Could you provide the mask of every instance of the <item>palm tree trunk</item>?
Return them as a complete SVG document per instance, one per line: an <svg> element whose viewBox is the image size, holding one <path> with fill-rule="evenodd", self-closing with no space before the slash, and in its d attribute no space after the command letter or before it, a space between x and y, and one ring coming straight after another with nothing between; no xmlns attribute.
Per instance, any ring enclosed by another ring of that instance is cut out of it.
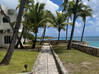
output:
<svg viewBox="0 0 99 74"><path fill-rule="evenodd" d="M58 42L60 39L60 31L58 31Z"/></svg>
<svg viewBox="0 0 99 74"><path fill-rule="evenodd" d="M2 13L7 19L9 24L13 31L14 33L14 29L13 25L14 25L11 21L10 17L7 15L5 13L1 7L0 6L1 12L0 13ZM20 40L19 36L17 34L17 39ZM20 42L19 40L20 46L22 46L21 40Z"/></svg>
<svg viewBox="0 0 99 74"><path fill-rule="evenodd" d="M72 48L72 41L74 33L75 25L76 17L76 13L78 5L79 0L76 0L75 10L74 14L73 23L71 34L70 40L67 47L68 50Z"/></svg>
<svg viewBox="0 0 99 74"><path fill-rule="evenodd" d="M1 62L0 61L0 65L8 65L9 64L13 54L15 45L17 38L16 34L17 35L18 35L18 31L21 23L23 13L25 4L26 2L26 0L21 0L20 5L19 12L17 18L15 29L13 34L11 42L7 52L5 56Z"/></svg>
<svg viewBox="0 0 99 74"><path fill-rule="evenodd" d="M66 27L66 40L68 40L68 24Z"/></svg>
<svg viewBox="0 0 99 74"><path fill-rule="evenodd" d="M23 44L27 43L26 42L26 38L24 38Z"/></svg>
<svg viewBox="0 0 99 74"><path fill-rule="evenodd" d="M44 40L46 29L47 26L45 25L43 33L41 42L40 43L41 45Z"/></svg>
<svg viewBox="0 0 99 74"><path fill-rule="evenodd" d="M67 25L66 28L66 40L68 40L68 24ZM69 23L69 18L68 16L67 23L68 23Z"/></svg>
<svg viewBox="0 0 99 74"><path fill-rule="evenodd" d="M32 48L35 48L37 40L37 33L35 33L35 38L33 42Z"/></svg>
<svg viewBox="0 0 99 74"><path fill-rule="evenodd" d="M16 46L14 47L17 48L18 48L19 43L20 44L20 48L23 49L24 47L21 41L22 37L24 33L25 27L23 27L21 35L17 42Z"/></svg>
<svg viewBox="0 0 99 74"><path fill-rule="evenodd" d="M84 21L83 31L82 32L81 41L82 43L84 35L85 27L85 21Z"/></svg>

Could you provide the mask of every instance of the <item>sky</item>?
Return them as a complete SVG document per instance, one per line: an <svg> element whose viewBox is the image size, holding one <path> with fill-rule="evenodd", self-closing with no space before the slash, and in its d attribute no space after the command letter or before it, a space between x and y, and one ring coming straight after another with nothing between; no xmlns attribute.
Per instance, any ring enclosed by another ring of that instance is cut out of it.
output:
<svg viewBox="0 0 99 74"><path fill-rule="evenodd" d="M99 5L99 0L91 0L88 2L87 0L83 0L84 3L88 5L93 9L92 14L93 12L93 17L87 17L86 25L85 32L85 36L99 36L99 7L98 3ZM45 9L49 10L55 15L57 14L54 12L59 11L61 11L61 5L63 1L64 0L35 0L35 2L38 1L42 3L42 2L46 4L45 7ZM83 23L81 18L78 18L76 22L75 30L74 35L75 36L81 36L82 32ZM0 0L0 4L7 6L6 7L15 9L18 3L18 1L16 0ZM53 28L47 28L46 35L46 36L50 36L57 37L57 29ZM39 36L41 36L42 35L43 29L39 29L38 37ZM61 37L65 37L65 33L66 35L65 31L62 30L61 33ZM71 30L71 26L69 26L69 30L68 33L70 34L68 34L70 37Z"/></svg>

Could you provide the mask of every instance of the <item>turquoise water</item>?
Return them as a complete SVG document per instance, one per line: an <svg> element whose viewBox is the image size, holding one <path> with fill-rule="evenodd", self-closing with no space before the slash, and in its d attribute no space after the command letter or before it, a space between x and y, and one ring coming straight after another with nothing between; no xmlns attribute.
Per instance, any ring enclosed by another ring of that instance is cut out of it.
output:
<svg viewBox="0 0 99 74"><path fill-rule="evenodd" d="M95 47L99 48L99 37L85 37L84 40L85 42L86 40L89 44L89 46ZM74 37L73 40L79 40L80 42L80 37ZM66 38L65 37L61 37L60 40L66 40ZM53 38L55 39L51 39L53 40L57 40L57 38ZM69 37L68 40L70 39Z"/></svg>

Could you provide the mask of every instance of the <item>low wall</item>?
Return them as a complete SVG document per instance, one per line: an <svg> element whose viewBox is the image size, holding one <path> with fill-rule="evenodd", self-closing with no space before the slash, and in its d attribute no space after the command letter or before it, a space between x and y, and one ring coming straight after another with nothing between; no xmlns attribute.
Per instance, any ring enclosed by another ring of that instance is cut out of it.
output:
<svg viewBox="0 0 99 74"><path fill-rule="evenodd" d="M58 56L54 51L52 47L52 45L50 45L51 50L56 63L56 64L59 74L68 74L67 70L66 70Z"/></svg>
<svg viewBox="0 0 99 74"><path fill-rule="evenodd" d="M72 47L73 48L74 48L81 51L91 55L99 57L99 48L95 48L95 47L88 46L88 42L82 42L73 40ZM48 41L50 40L44 42L50 42L52 45L58 42L59 43L68 43L68 39L67 41L65 40L59 40L61 41L53 40Z"/></svg>
<svg viewBox="0 0 99 74"><path fill-rule="evenodd" d="M70 41L68 40L58 40L60 41L54 40L47 40L43 42L48 42L52 44L52 45L58 43L56 42L61 43L68 43ZM73 43L77 43L85 45L88 45L88 42L84 42L73 40Z"/></svg>
<svg viewBox="0 0 99 74"><path fill-rule="evenodd" d="M72 48L74 48L81 51L89 54L92 55L99 57L99 48L92 47L85 45L77 43L72 43Z"/></svg>

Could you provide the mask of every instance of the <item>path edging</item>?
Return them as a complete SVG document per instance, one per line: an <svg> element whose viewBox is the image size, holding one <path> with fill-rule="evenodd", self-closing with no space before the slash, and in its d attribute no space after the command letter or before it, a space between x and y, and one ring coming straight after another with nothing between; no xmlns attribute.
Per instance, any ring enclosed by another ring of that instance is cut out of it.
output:
<svg viewBox="0 0 99 74"><path fill-rule="evenodd" d="M60 59L56 53L55 53L51 44L50 43L50 47L54 58L56 63L57 68L59 72L59 74L68 74L68 73L60 60Z"/></svg>

